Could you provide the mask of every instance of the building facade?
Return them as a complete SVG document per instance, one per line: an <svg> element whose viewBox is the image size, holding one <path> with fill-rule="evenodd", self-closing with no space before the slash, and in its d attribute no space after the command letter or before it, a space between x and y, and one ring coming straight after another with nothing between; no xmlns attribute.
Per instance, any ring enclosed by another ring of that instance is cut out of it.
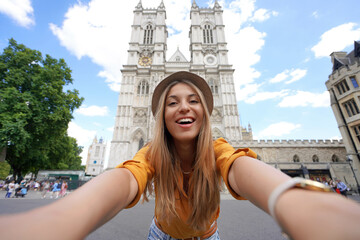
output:
<svg viewBox="0 0 360 240"><path fill-rule="evenodd" d="M194 0L191 10L191 24L189 32L190 42L189 46L191 59L187 60L179 49L167 60L167 40L166 11L162 1L157 8L151 9L143 8L140 0L134 11L134 18L129 46L127 64L121 69L122 79L113 136L111 143L108 167L113 168L118 164L131 158L144 144L150 140L154 121L151 111L151 94L159 82L167 76L178 71L189 71L203 77L208 83L214 95L214 108L211 119L214 138L223 137L232 144L237 145L242 138L239 116L236 100L233 75L234 70L228 61L228 53L222 16L223 12L216 0L213 8L199 8Z"/></svg>
<svg viewBox="0 0 360 240"><path fill-rule="evenodd" d="M111 144L108 168L112 168L124 161L131 159L138 150L146 143L150 141L154 124L154 119L151 112L151 94L158 83L167 76L178 71L189 71L203 77L208 83L214 95L214 108L211 119L214 138L223 137L236 148L250 147L258 154L259 159L283 171L291 176L299 176L321 181L326 181L330 179L341 179L352 188L357 188L357 184L352 166L346 157L345 144L341 141L319 140L285 140L259 141L253 140L251 124L247 128L240 126L238 109L236 100L233 74L234 70L228 60L228 51L225 37L222 8L216 0L212 8L201 8L193 1L190 13L191 22L189 33L190 43L189 48L191 60L187 60L179 48L167 59L167 40L166 11L162 1L157 8L149 9L143 8L140 0L134 11L134 16L129 45L127 64L121 69L122 79L114 128L113 137Z"/></svg>
<svg viewBox="0 0 360 240"><path fill-rule="evenodd" d="M360 148L360 113L359 109L360 105L360 90L359 86L360 76L360 42L356 41L354 43L354 48L350 53L342 52L334 52L330 55L333 66L332 72L325 84L330 94L331 100L331 106L335 116L341 134L345 145L346 151L347 159L352 165L357 182L359 183L360 177L359 168L360 170L360 158L359 154Z"/></svg>
<svg viewBox="0 0 360 240"><path fill-rule="evenodd" d="M106 148L106 144L101 137L98 142L96 135L91 145L89 146L88 151L86 166L86 167L85 171L86 175L94 176L98 175L104 171L105 156Z"/></svg>

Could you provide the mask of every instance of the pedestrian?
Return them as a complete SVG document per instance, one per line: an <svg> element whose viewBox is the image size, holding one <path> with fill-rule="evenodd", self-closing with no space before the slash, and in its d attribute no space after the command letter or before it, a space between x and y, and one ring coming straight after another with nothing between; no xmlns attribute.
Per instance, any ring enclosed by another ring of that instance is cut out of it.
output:
<svg viewBox="0 0 360 240"><path fill-rule="evenodd" d="M220 211L220 188L222 179L233 197L237 199L248 200L272 216L286 234L295 239L358 239L360 232L358 225L360 218L360 206L355 202L330 192L331 188L321 183L301 178L292 178L269 165L256 159L257 154L248 148L235 149L223 138L213 140L211 132L210 118L214 105L211 91L205 80L199 76L188 72L178 72L169 76L159 83L153 92L151 110L155 117L154 136L132 159L121 164L115 169L104 172L59 201L28 213L0 217L0 230L5 238L22 239L31 236L46 239L49 232L57 239L83 239L91 232L106 222L123 209L135 206L141 197L146 201L149 194L155 194L155 213L149 230L148 239L202 239L211 240L220 239L217 221ZM35 215L37 220L35 225L30 221ZM242 223L234 221L235 226ZM14 226L21 226L20 231ZM40 231L45 228L48 232ZM341 218L341 227L338 226Z"/></svg>
<svg viewBox="0 0 360 240"><path fill-rule="evenodd" d="M12 194L15 190L15 182L13 179L8 185L6 190L7 192L5 196L5 198L10 198Z"/></svg>
<svg viewBox="0 0 360 240"><path fill-rule="evenodd" d="M341 195L345 196L346 198L347 196L347 185L343 182L341 180L337 180L337 189L339 189Z"/></svg>
<svg viewBox="0 0 360 240"><path fill-rule="evenodd" d="M46 198L46 194L49 192L50 188L50 183L47 179L47 181L43 182L42 195L42 199L45 199Z"/></svg>
<svg viewBox="0 0 360 240"><path fill-rule="evenodd" d="M59 181L60 180L56 180L52 187L52 196L51 194L50 198L54 198L54 196L56 200L59 196L59 193L61 189L61 185Z"/></svg>
<svg viewBox="0 0 360 240"><path fill-rule="evenodd" d="M60 196L60 197L64 197L66 194L66 190L67 192L68 185L66 181L63 181L61 185Z"/></svg>

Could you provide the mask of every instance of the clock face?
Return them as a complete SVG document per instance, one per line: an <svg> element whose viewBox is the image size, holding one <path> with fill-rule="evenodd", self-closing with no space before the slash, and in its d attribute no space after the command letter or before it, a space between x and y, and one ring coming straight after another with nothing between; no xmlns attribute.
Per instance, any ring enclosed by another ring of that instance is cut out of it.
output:
<svg viewBox="0 0 360 240"><path fill-rule="evenodd" d="M216 56L215 56L211 54L207 55L204 59L204 63L207 65L215 65L217 64L217 60Z"/></svg>
<svg viewBox="0 0 360 240"><path fill-rule="evenodd" d="M143 66L147 66L151 65L152 61L153 60L149 57L143 56L145 57L141 57L139 60L139 65Z"/></svg>

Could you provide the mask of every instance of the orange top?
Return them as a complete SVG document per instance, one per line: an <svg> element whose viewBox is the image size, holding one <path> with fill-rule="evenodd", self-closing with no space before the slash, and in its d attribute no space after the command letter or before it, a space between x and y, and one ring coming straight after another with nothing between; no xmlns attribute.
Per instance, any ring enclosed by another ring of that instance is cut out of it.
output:
<svg viewBox="0 0 360 240"><path fill-rule="evenodd" d="M193 229L187 224L187 220L191 212L190 206L188 201L188 197L183 189L178 189L175 191L176 197L176 206L177 212L180 218L176 218L172 220L171 224L169 224L165 221L158 221L159 224L164 232L175 238L180 238L180 239L206 235L211 229L212 223L219 217L220 207L218 209L213 215L211 219L209 219L208 230L204 232L200 232ZM246 199L236 194L229 185L228 180L228 172L234 160L241 156L249 156L255 158L257 155L249 148L238 149L236 150L228 143L223 138L219 138L213 143L217 169L219 170L224 181L229 191L233 197L239 200L246 200ZM136 205L145 189L147 181L150 181L154 175L154 169L150 166L149 162L146 158L146 153L149 147L145 146L137 152L133 159L124 162L116 167L119 168L126 168L130 170L136 179L138 184L138 191L136 197L126 208L130 208ZM183 175L179 176L179 180L183 181ZM156 191L155 193L155 202L156 200Z"/></svg>

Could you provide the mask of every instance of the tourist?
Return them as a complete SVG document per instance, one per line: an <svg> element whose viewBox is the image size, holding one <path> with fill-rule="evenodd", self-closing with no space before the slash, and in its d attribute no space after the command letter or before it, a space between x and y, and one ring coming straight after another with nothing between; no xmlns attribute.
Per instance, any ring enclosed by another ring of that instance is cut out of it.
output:
<svg viewBox="0 0 360 240"><path fill-rule="evenodd" d="M12 193L15 191L15 181L13 180L9 183L8 184L6 188L7 194L6 192L5 198L10 198Z"/></svg>
<svg viewBox="0 0 360 240"><path fill-rule="evenodd" d="M44 181L42 185L43 185L42 188L42 199L45 199L46 198L46 194L49 192L50 188L50 184L48 180L46 181Z"/></svg>
<svg viewBox="0 0 360 240"><path fill-rule="evenodd" d="M176 72L160 82L153 93L151 110L155 118L154 135L150 143L141 149L132 159L121 164L115 169L107 171L87 183L68 196L43 207L26 213L0 217L0 229L3 237L17 239L33 237L39 239L47 239L50 233L54 239L84 239L90 233L108 221L123 209L132 207L137 204L142 195L145 201L155 185L155 215L150 227L148 239L220 239L220 234L217 228L217 219L219 215L221 178L235 199L247 199L260 208L271 215L284 231L294 239L358 239L360 235L360 204L331 192L331 188L321 183L299 178L292 178L269 165L256 159L257 154L248 148L235 149L222 138L213 141L211 132L210 117L213 107L213 100L210 88L200 76L186 72ZM234 221L235 226L243 223ZM36 224L32 221L36 215Z"/></svg>

